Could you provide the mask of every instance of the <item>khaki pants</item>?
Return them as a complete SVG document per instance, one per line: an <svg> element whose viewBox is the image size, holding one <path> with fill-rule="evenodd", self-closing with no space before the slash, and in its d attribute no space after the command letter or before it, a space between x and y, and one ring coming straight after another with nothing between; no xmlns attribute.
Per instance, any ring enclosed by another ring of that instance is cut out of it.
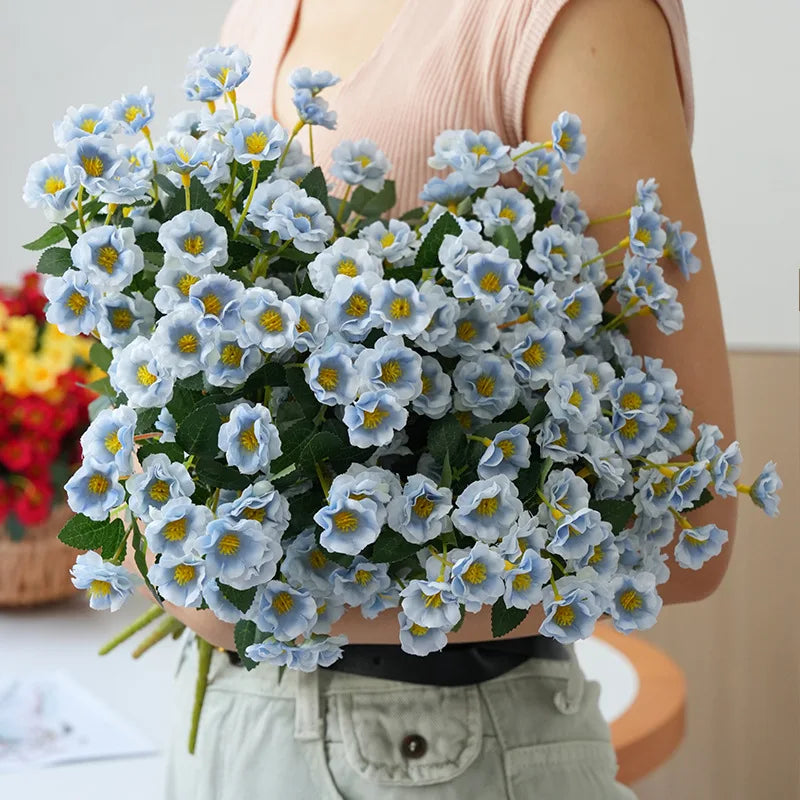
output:
<svg viewBox="0 0 800 800"><path fill-rule="evenodd" d="M169 756L166 798L170 800L467 800L636 800L632 792L614 781L617 766L607 727L598 709L599 685L585 680L573 655L569 662L534 658L499 677L477 685L462 687L426 686L320 670L310 674L286 670L279 684L277 668L262 664L251 672L230 663L226 654L214 651L195 755L188 755L186 744L194 690L196 647L190 646L178 671L176 729Z"/></svg>

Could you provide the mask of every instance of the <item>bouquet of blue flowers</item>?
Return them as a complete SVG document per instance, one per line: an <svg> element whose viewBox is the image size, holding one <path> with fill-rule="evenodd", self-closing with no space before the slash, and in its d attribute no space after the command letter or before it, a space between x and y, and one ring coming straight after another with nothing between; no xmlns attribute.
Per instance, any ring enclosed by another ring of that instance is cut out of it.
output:
<svg viewBox="0 0 800 800"><path fill-rule="evenodd" d="M348 606L370 619L395 607L402 650L422 656L442 648L467 614L491 606L492 636L508 634L539 603L544 609L540 632L566 644L588 635L604 613L621 632L649 628L662 606L657 587L669 578L665 549L672 541L677 565L695 570L721 551L728 534L712 523L695 528L685 515L714 497L746 494L769 515L777 515L779 480L771 461L750 485L739 483L741 457L737 441L723 447L719 427L702 423L695 434L675 373L658 359L633 353L625 332L628 317L647 313L667 336L682 327L683 310L658 261L669 258L687 279L700 268L691 234L663 215L654 179L638 181L626 217L630 233L605 253L585 232L589 219L563 181L585 154L579 117L560 113L548 141L507 146L491 131L447 130L434 141L430 167L450 172L425 184L421 207L387 219L396 202L388 158L369 140L342 142L332 153L339 198L299 144L298 133L337 122L320 93L338 79L328 72L296 71L291 79L299 120L291 131L236 104L236 88L248 75L251 59L235 46L200 50L190 61L185 94L202 108L174 117L161 141L152 138L153 96L145 89L104 107L70 108L54 130L61 151L32 165L23 193L29 205L43 209L54 225L28 249L41 249L48 319L69 335L93 334L92 361L106 371L83 443L83 464L65 486L75 514L60 536L81 550L72 574L93 608L118 609L141 579L159 602L206 609L234 624L239 655L248 669L264 662L306 671L340 658L345 637L328 634ZM131 548L142 577L134 579L121 563Z"/></svg>

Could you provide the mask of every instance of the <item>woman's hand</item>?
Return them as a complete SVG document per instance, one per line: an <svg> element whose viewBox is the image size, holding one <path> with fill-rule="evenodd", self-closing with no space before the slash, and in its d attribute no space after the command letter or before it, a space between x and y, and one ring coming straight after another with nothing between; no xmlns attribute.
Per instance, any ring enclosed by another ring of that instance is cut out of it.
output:
<svg viewBox="0 0 800 800"><path fill-rule="evenodd" d="M729 443L736 438L730 376L718 295L696 183L668 25L654 0L571 0L559 14L538 55L527 91L524 133L532 141L548 138L551 122L564 109L580 115L587 138L587 154L576 175L567 174L566 186L577 192L590 218L619 212L630 206L637 178L656 177L665 212L699 237L694 251L704 266L687 284L674 264L665 265L665 279L677 288L686 314L683 330L668 336L659 332L650 316L632 318L628 332L635 352L661 358L666 366L676 370L685 405L694 411L693 428L700 422L717 423ZM698 572L673 566L670 581L661 588L665 602L687 602L701 599L716 590L728 565L731 544ZM687 516L698 526L712 521L729 532L731 543L735 532L737 500L717 499ZM625 221L592 226L587 233L598 239L602 252L626 236Z"/></svg>

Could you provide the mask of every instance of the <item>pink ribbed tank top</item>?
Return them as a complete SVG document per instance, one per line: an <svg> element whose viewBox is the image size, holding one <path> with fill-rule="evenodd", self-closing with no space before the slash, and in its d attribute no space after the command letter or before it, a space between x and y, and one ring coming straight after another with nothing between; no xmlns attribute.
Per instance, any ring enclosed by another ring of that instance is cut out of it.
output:
<svg viewBox="0 0 800 800"><path fill-rule="evenodd" d="M315 143L315 158L327 173L332 149L339 140L370 138L385 152L393 166L389 176L396 181L398 202L395 210L404 211L419 204L418 192L434 172L426 165L435 137L443 130L453 128L491 129L512 146L522 142L525 95L536 56L552 23L567 0L407 0L373 54L350 76L345 78L333 108L338 112L338 124L333 136L321 131ZM275 79L291 37L301 0L234 0L221 33L221 44L236 44L252 56L251 75L238 91L239 100L258 114L274 114ZM681 0L656 0L669 26L689 137L693 126L693 95L686 24ZM324 69L327 65L314 63L312 69Z"/></svg>

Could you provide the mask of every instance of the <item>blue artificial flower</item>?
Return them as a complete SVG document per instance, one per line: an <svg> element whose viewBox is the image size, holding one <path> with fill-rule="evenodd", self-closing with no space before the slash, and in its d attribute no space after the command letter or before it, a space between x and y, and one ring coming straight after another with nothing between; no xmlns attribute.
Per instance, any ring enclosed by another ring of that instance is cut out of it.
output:
<svg viewBox="0 0 800 800"><path fill-rule="evenodd" d="M777 473L775 462L769 461L750 487L748 493L755 504L771 517L777 517L779 513L779 505L780 499L777 493L783 487L783 482Z"/></svg>
<svg viewBox="0 0 800 800"><path fill-rule="evenodd" d="M151 565L148 571L148 578L164 599L177 606L189 608L197 608L202 604L203 596L203 587L206 581L205 568L205 562L201 559L194 555L178 556L163 555L158 562Z"/></svg>
<svg viewBox="0 0 800 800"><path fill-rule="evenodd" d="M467 486L456 500L456 508L451 515L452 522L459 531L482 541L492 543L504 536L523 510L516 486L504 475L498 475L493 478L475 481Z"/></svg>
<svg viewBox="0 0 800 800"><path fill-rule="evenodd" d="M307 636L317 621L317 606L313 596L303 589L296 589L278 580L272 580L258 587L253 605L248 613L248 618L255 622L260 631L271 634L277 639L283 641L290 641L301 635Z"/></svg>
<svg viewBox="0 0 800 800"><path fill-rule="evenodd" d="M325 302L326 316L330 330L335 331L349 341L359 341L366 337L369 331L379 323L373 309L372 289L381 281L374 273L366 273L353 279L341 274L336 277Z"/></svg>
<svg viewBox="0 0 800 800"><path fill-rule="evenodd" d="M367 604L362 604L360 608L361 616L366 619L375 619L384 611L390 608L397 608L400 604L400 587L396 580L393 580L388 590L377 593L371 601Z"/></svg>
<svg viewBox="0 0 800 800"><path fill-rule="evenodd" d="M327 551L356 555L378 538L380 527L377 515L378 506L372 499L356 500L346 496L338 496L314 515L314 520L322 529L319 542Z"/></svg>
<svg viewBox="0 0 800 800"><path fill-rule="evenodd" d="M552 124L552 134L553 148L569 171L575 173L579 163L586 151L586 137L581 131L581 119L576 115L563 110Z"/></svg>
<svg viewBox="0 0 800 800"><path fill-rule="evenodd" d="M481 419L491 420L511 408L517 400L518 388L514 378L514 370L506 359L493 354L481 353L474 362L462 359L457 365L453 373L453 381L457 391L456 406L459 410L468 410Z"/></svg>
<svg viewBox="0 0 800 800"><path fill-rule="evenodd" d="M682 223L678 221L674 222L666 219L665 226L666 240L663 249L663 255L677 265L686 280L693 274L699 271L701 267L700 259L691 252L697 241L696 235L690 232L681 230Z"/></svg>
<svg viewBox="0 0 800 800"><path fill-rule="evenodd" d="M666 513L671 503L671 497L673 484L671 479L656 468L641 468L634 484L638 490L633 499L638 514L644 514L654 517L659 517ZM666 453L662 452L650 453L648 457L652 463L664 463L667 459ZM671 473L674 469L666 467L666 472Z"/></svg>
<svg viewBox="0 0 800 800"><path fill-rule="evenodd" d="M422 201L440 205L448 209L451 213L455 214L459 203L472 193L472 188L463 176L458 173L451 173L443 179L438 177L431 178L424 186L419 196Z"/></svg>
<svg viewBox="0 0 800 800"><path fill-rule="evenodd" d="M30 208L42 208L49 222L63 220L71 211L71 205L77 194L79 183L67 168L67 158L63 153L50 155L32 164L28 171L23 189L23 200Z"/></svg>
<svg viewBox="0 0 800 800"><path fill-rule="evenodd" d="M506 607L526 609L541 602L543 597L542 586L549 581L552 571L552 564L549 559L543 558L534 548L528 548L522 554L518 562L509 568L507 563L504 575L505 587L503 597Z"/></svg>
<svg viewBox="0 0 800 800"><path fill-rule="evenodd" d="M233 330L237 322L241 324L239 313L240 303L243 297L244 287L241 282L234 280L221 273L213 273L204 276L190 285L188 293L188 302L202 315L197 324L199 330L203 333L213 332L218 326L222 325L232 333L239 334ZM226 320L230 323L223 325Z"/></svg>
<svg viewBox="0 0 800 800"><path fill-rule="evenodd" d="M484 351L491 350L498 341L500 333L496 316L485 310L481 304L475 303L461 304L459 316L456 322L456 335L447 345L443 345L440 349L441 354L448 357L459 356L464 359L475 359Z"/></svg>
<svg viewBox="0 0 800 800"><path fill-rule="evenodd" d="M133 409L124 405L117 408L105 408L97 415L80 439L81 446L84 457L92 457L97 463L114 464L121 475L129 475L132 471L132 458L134 446L134 435L137 422L137 415Z"/></svg>
<svg viewBox="0 0 800 800"><path fill-rule="evenodd" d="M145 534L149 549L158 554L163 554L179 558L192 554L197 554L197 543L199 538L205 534L207 525L214 519L213 512L206 506L193 504L188 497L179 496L170 499L160 508L155 507L150 510L150 522L146 525Z"/></svg>
<svg viewBox="0 0 800 800"><path fill-rule="evenodd" d="M241 347L238 342L239 332L217 328L212 331L209 345L203 350L204 376L210 385L228 388L233 388L242 384L262 365L264 358L258 347Z"/></svg>
<svg viewBox="0 0 800 800"><path fill-rule="evenodd" d="M59 122L53 123L53 132L55 143L62 148L67 148L70 142L74 140L91 136L104 137L109 137L116 132L118 124L111 113L109 108L103 108L92 105L85 104L77 108L71 106L67 110L63 119Z"/></svg>
<svg viewBox="0 0 800 800"><path fill-rule="evenodd" d="M432 314L425 297L421 295L416 285L409 279L396 280L390 279L376 282L371 288L372 312L387 334L412 338L420 335L430 323Z"/></svg>
<svg viewBox="0 0 800 800"><path fill-rule="evenodd" d="M187 304L183 304L161 318L151 339L151 345L156 361L168 369L175 378L184 379L202 371L204 366L203 357L204 349L209 338L197 328L202 315L196 308Z"/></svg>
<svg viewBox="0 0 800 800"><path fill-rule="evenodd" d="M255 120L257 115L245 106L237 105L238 118L232 107L214 108L214 112L205 108L198 117L197 130L206 133L212 133L224 138L238 120L243 119ZM196 131L194 135L200 135ZM169 130L173 130L172 125Z"/></svg>
<svg viewBox="0 0 800 800"><path fill-rule="evenodd" d="M708 462L701 461L680 468L672 478L672 486L669 498L669 505L679 511L689 509L699 498L704 488L711 482L712 478L708 468Z"/></svg>
<svg viewBox="0 0 800 800"><path fill-rule="evenodd" d="M432 316L429 323L419 336L415 337L415 344L431 353L437 353L441 347L451 343L456 334L456 321L460 312L460 304L457 299L448 295L442 286L438 285L431 280L425 280L419 288L420 294Z"/></svg>
<svg viewBox="0 0 800 800"><path fill-rule="evenodd" d="M543 589L544 597L543 601L545 618L539 629L540 634L551 637L563 644L570 644L579 639L588 638L593 631L596 621L602 613L594 594L588 584L573 578L564 577L556 581L557 595L549 585Z"/></svg>
<svg viewBox="0 0 800 800"><path fill-rule="evenodd" d="M336 597L343 599L347 605L354 607L364 604L369 604L378 592L382 592L389 589L391 582L388 572L388 565L384 563L373 564L361 555L356 555L349 567L339 567L332 575L333 592Z"/></svg>
<svg viewBox="0 0 800 800"><path fill-rule="evenodd" d="M580 273L582 260L580 242L575 234L555 224L534 233L532 239L532 247L526 259L526 264L534 271L553 281L562 281L576 277Z"/></svg>
<svg viewBox="0 0 800 800"><path fill-rule="evenodd" d="M662 268L657 264L645 260L637 256L631 257L626 253L623 270L614 286L618 300L627 317L647 309L655 316L659 329L666 333L671 333L681 328L683 323L683 313L681 304L676 301L677 290L664 281Z"/></svg>
<svg viewBox="0 0 800 800"><path fill-rule="evenodd" d="M557 328L543 329L532 323L525 323L515 327L505 339L504 344L511 357L511 365L520 382L534 389L542 388L552 380L556 372L565 366L565 358L564 354L565 342L564 334Z"/></svg>
<svg viewBox="0 0 800 800"><path fill-rule="evenodd" d="M629 247L634 254L648 261L653 261L661 257L666 240L666 234L661 226L662 219L660 214L652 210L648 210L641 206L634 206L631 210L629 220Z"/></svg>
<svg viewBox="0 0 800 800"><path fill-rule="evenodd" d="M337 115L335 111L329 110L327 101L307 89L302 88L296 90L293 95L292 100L302 124L319 125L331 130L336 129Z"/></svg>
<svg viewBox="0 0 800 800"><path fill-rule="evenodd" d="M409 414L400 404L393 392L387 389L365 391L353 404L346 407L343 416L343 421L347 426L350 443L355 446L364 448L387 445L392 441L395 432L404 428Z"/></svg>
<svg viewBox="0 0 800 800"><path fill-rule="evenodd" d="M635 195L635 204L642 206L647 210L660 211L662 206L661 200L658 193L659 184L652 177L646 180L642 179L637 180Z"/></svg>
<svg viewBox="0 0 800 800"><path fill-rule="evenodd" d="M431 356L423 356L421 364L421 377L422 391L412 402L412 407L417 413L432 419L440 419L452 408L452 380L443 370L438 360Z"/></svg>
<svg viewBox="0 0 800 800"><path fill-rule="evenodd" d="M116 353L108 371L108 376L114 389L125 394L130 405L135 408L152 408L165 406L172 397L174 386L174 377L165 367L157 362L151 341L143 336L139 336Z"/></svg>
<svg viewBox="0 0 800 800"><path fill-rule="evenodd" d="M244 347L255 346L266 353L280 352L291 348L295 340L298 317L294 308L280 299L274 291L256 286L245 290L239 306L240 321L235 322L238 328L239 342Z"/></svg>
<svg viewBox="0 0 800 800"><path fill-rule="evenodd" d="M465 299L474 298L488 311L507 308L519 286L518 280L522 264L516 259L511 259L505 247L495 247L491 252L470 254L466 260L465 271L453 285L453 296Z"/></svg>
<svg viewBox="0 0 800 800"><path fill-rule="evenodd" d="M602 519L598 511L587 507L581 507L569 512L555 523L555 529L553 537L546 545L547 550L568 559L580 560L599 544L612 534L611 524Z"/></svg>
<svg viewBox="0 0 800 800"><path fill-rule="evenodd" d="M645 630L651 628L656 622L657 616L661 609L663 602L657 592L655 576L648 572L634 572L636 573L616 575L610 582L609 589L613 596L613 601L610 608L614 626L617 630L626 633L636 630Z"/></svg>
<svg viewBox="0 0 800 800"><path fill-rule="evenodd" d="M118 292L106 294L99 300L100 312L97 329L101 342L111 350L124 347L140 335L149 335L154 322L155 310L152 304L139 292L134 292L132 297Z"/></svg>
<svg viewBox="0 0 800 800"><path fill-rule="evenodd" d="M310 157L304 152L301 144L297 139L293 139L288 147L288 151L285 156L282 156L283 162L280 167L276 167L271 176L273 180L284 179L298 183L310 172L313 167Z"/></svg>
<svg viewBox="0 0 800 800"><path fill-rule="evenodd" d="M616 573L620 555L613 532L609 531L607 536L588 550L583 557L577 560L574 565L576 570L585 569L590 569L600 578L609 579ZM673 524L674 520L671 515L667 515Z"/></svg>
<svg viewBox="0 0 800 800"><path fill-rule="evenodd" d="M494 245L482 238L481 233L468 229L463 231L457 236L450 234L446 234L443 239L438 252L438 259L442 266L442 272L452 283L456 283L466 271L466 262L468 257L475 253L488 253L494 249Z"/></svg>
<svg viewBox="0 0 800 800"><path fill-rule="evenodd" d="M245 164L264 161L273 161L279 158L285 147L288 138L285 129L268 115L255 119L241 118L233 123L230 129L224 137L224 141L232 147L235 160L241 164Z"/></svg>
<svg viewBox="0 0 800 800"><path fill-rule="evenodd" d="M551 470L542 488L545 501L539 508L538 516L541 523L551 527L566 515L588 506L590 494L588 486L583 478L579 477L569 468Z"/></svg>
<svg viewBox="0 0 800 800"><path fill-rule="evenodd" d="M659 382L650 379L646 373L635 367L626 369L622 377L612 380L608 385L608 393L612 409L626 418L635 418L645 416L656 416L665 391Z"/></svg>
<svg viewBox="0 0 800 800"><path fill-rule="evenodd" d="M71 184L80 183L92 195L101 195L106 191L114 188L115 179L125 174L129 166L119 155L112 140L103 136L91 135L83 138L74 139L67 144L67 182Z"/></svg>
<svg viewBox="0 0 800 800"><path fill-rule="evenodd" d="M204 582L202 586L202 597L208 607L213 613L217 617L222 621L235 624L244 618L244 613L232 603L222 594L217 581L213 579L209 579Z"/></svg>
<svg viewBox="0 0 800 800"><path fill-rule="evenodd" d="M715 493L721 496L735 497L737 492L736 483L740 477L742 457L739 442L734 440L724 451L720 450L711 461L709 468L714 485ZM683 448L678 452L683 453L688 448Z"/></svg>
<svg viewBox="0 0 800 800"><path fill-rule="evenodd" d="M610 440L616 449L627 458L638 455L653 445L658 433L659 421L658 417L648 413L633 415L625 412L618 407L613 410L611 419L612 427L609 434Z"/></svg>
<svg viewBox="0 0 800 800"><path fill-rule="evenodd" d="M413 655L424 656L441 650L448 644L445 630L441 628L430 628L414 622L405 615L401 610L398 614L398 620L400 627L400 639L401 649L405 652Z"/></svg>
<svg viewBox="0 0 800 800"><path fill-rule="evenodd" d="M362 239L355 240L345 237L340 237L318 255L314 259L308 266L308 277L315 289L324 294L329 292L337 275L342 275L352 278L368 273L373 273L380 279L383 275L383 266L379 259L370 253L368 242Z"/></svg>
<svg viewBox="0 0 800 800"><path fill-rule="evenodd" d="M602 320L603 304L594 285L587 282L580 282L576 288L563 298L555 310L564 332L571 343L582 343Z"/></svg>
<svg viewBox="0 0 800 800"><path fill-rule="evenodd" d="M377 340L373 349L367 348L359 353L354 366L366 389L371 390L389 389L403 405L422 394L422 360L420 355L404 345L402 337L396 336L384 336Z"/></svg>
<svg viewBox="0 0 800 800"><path fill-rule="evenodd" d="M102 559L96 551L89 551L78 555L75 563L70 570L72 583L77 589L86 590L90 607L95 610L104 610L117 611L134 591L134 583L129 572L124 567Z"/></svg>
<svg viewBox="0 0 800 800"><path fill-rule="evenodd" d="M151 521L151 510L163 508L173 497L191 497L196 487L184 465L170 460L165 453L154 453L144 459L141 466L143 471L128 478L126 487L130 496L128 505L135 516L146 522Z"/></svg>
<svg viewBox="0 0 800 800"><path fill-rule="evenodd" d="M65 485L68 505L74 512L82 514L96 521L105 520L111 511L125 500L125 490L119 482L119 471L114 461L102 462L87 454L82 464Z"/></svg>
<svg viewBox="0 0 800 800"><path fill-rule="evenodd" d="M376 515L380 526L386 522L386 506L395 497L400 495L402 488L399 480L392 472L377 466L367 467L361 464L352 464L345 473L338 475L333 481L328 492L328 496L331 503L335 498L348 496L354 500L360 500L369 499L377 505Z"/></svg>
<svg viewBox="0 0 800 800"><path fill-rule="evenodd" d="M207 575L237 588L247 588L239 585L239 581L248 579L254 569L263 563L268 546L268 540L260 524L255 520L220 516L207 524L205 532L196 540L194 547L197 552L205 557ZM268 580L275 575L277 559L282 553L277 547L273 555L277 556L272 562L273 568L272 573L264 577Z"/></svg>
<svg viewBox="0 0 800 800"><path fill-rule="evenodd" d="M285 302L294 309L297 319L294 349L300 352L312 351L323 344L329 332L328 322L325 313L325 301L321 298L312 295L305 294L286 298Z"/></svg>
<svg viewBox="0 0 800 800"><path fill-rule="evenodd" d="M701 568L706 561L720 553L724 544L728 541L728 533L712 523L695 528L682 528L676 545L674 549L674 556L677 563L682 567L697 570Z"/></svg>
<svg viewBox="0 0 800 800"><path fill-rule="evenodd" d="M545 395L545 400L552 416L557 420L565 420L570 429L576 432L586 431L594 420L601 414L600 403L594 392L592 381L578 364L572 363L555 371L550 383L551 387Z"/></svg>
<svg viewBox="0 0 800 800"><path fill-rule="evenodd" d="M183 265L176 259L172 257L167 257L163 267L155 274L155 284L158 289L153 299L154 304L164 315L180 305L189 303L189 292L192 286L202 277L214 273L214 268L210 266L199 268Z"/></svg>
<svg viewBox="0 0 800 800"><path fill-rule="evenodd" d="M316 540L313 529L307 529L290 542L286 547L284 559L281 564L281 573L289 582L298 587L303 587L318 596L326 596L331 592L332 586L330 578L333 572L339 568L338 564L329 558L327 552L321 548Z"/></svg>
<svg viewBox="0 0 800 800"><path fill-rule="evenodd" d="M524 183L531 187L540 202L546 198L554 201L563 189L564 182L562 164L559 156L556 152L543 148L538 148L533 143L525 141L511 151L511 156L514 160L516 169L522 177Z"/></svg>
<svg viewBox="0 0 800 800"><path fill-rule="evenodd" d="M445 169L449 167L457 171L464 180L474 189L492 186L498 182L500 174L513 169L513 162L508 154L509 147L504 145L495 132L485 130L478 133L466 130L446 130L439 134L434 143L434 155L428 159L428 165L435 169Z"/></svg>
<svg viewBox="0 0 800 800"><path fill-rule="evenodd" d="M250 56L236 46L218 46L210 48L202 48L189 59L184 86L185 94L187 99L207 102L219 99L226 93L232 92L248 77L251 64Z"/></svg>
<svg viewBox="0 0 800 800"><path fill-rule="evenodd" d="M366 189L373 192L379 192L383 189L386 175L392 166L385 155L372 140L364 138L357 141L345 140L341 142L333 149L332 154L333 163L330 169L331 174L339 178L350 186L362 186Z"/></svg>
<svg viewBox="0 0 800 800"><path fill-rule="evenodd" d="M144 260L142 251L135 243L135 235L132 228L120 228L110 225L90 229L81 235L71 249L71 259L75 268L85 273L95 287L105 292L119 291L130 285L134 275L143 270Z"/></svg>
<svg viewBox="0 0 800 800"><path fill-rule="evenodd" d="M461 614L459 602L451 590L450 583L441 581L433 581L414 579L409 582L400 593L403 612L411 621L425 627L449 630L459 621Z"/></svg>
<svg viewBox="0 0 800 800"><path fill-rule="evenodd" d="M315 94L325 89L338 83L340 78L327 70L312 71L309 67L301 67L295 69L289 76L289 84L294 90L302 89L306 89Z"/></svg>
<svg viewBox="0 0 800 800"><path fill-rule="evenodd" d="M260 404L252 406L243 401L234 407L227 422L223 423L218 433L218 445L225 455L228 464L239 469L242 473L250 475L260 472L267 472L271 461L281 455L281 443L277 429L273 423L269 409Z"/></svg>
<svg viewBox="0 0 800 800"><path fill-rule="evenodd" d="M403 266L413 261L414 252L412 248L416 241L416 234L406 222L391 218L388 223L378 220L363 228L359 232L359 237L367 242L370 253L380 260L398 266Z"/></svg>
<svg viewBox="0 0 800 800"><path fill-rule="evenodd" d="M346 343L332 339L313 352L307 359L306 381L319 402L326 405L347 405L355 401L359 389L360 377L354 366L354 354L352 348Z"/></svg>
<svg viewBox="0 0 800 800"><path fill-rule="evenodd" d="M303 198L302 190L292 181L281 178L277 179L273 177L259 183L254 193L247 216L248 221L261 230L267 230L267 224L271 217L271 213L274 205L277 200L293 193Z"/></svg>
<svg viewBox="0 0 800 800"><path fill-rule="evenodd" d="M482 222L484 232L487 237L492 237L499 228L509 224L516 237L520 241L533 231L536 215L533 203L516 189L499 186L493 186L488 188L484 195L473 202L473 213Z"/></svg>
<svg viewBox="0 0 800 800"><path fill-rule="evenodd" d="M515 480L520 470L530 466L531 445L528 438L530 431L527 425L518 424L511 426L508 430L497 433L486 448L480 459L477 469L478 474L481 479L488 479L500 474L507 476L510 480Z"/></svg>
<svg viewBox="0 0 800 800"><path fill-rule="evenodd" d="M326 213L325 208L317 198L308 196L304 189L298 190L280 195L274 202L266 218L265 230L277 233L280 240L285 241L291 240L295 248L305 253L320 253L325 247L326 243L333 235L334 220Z"/></svg>
<svg viewBox="0 0 800 800"><path fill-rule="evenodd" d="M123 95L120 99L112 102L109 108L109 113L112 119L116 120L123 133L130 134L135 134L139 132L149 124L153 117L153 111L154 97L145 86L137 93Z"/></svg>
<svg viewBox="0 0 800 800"><path fill-rule="evenodd" d="M183 266L194 271L206 267L220 267L228 261L228 243L226 230L218 224L210 213L201 209L181 212L171 219L164 222L159 229L158 240L167 255L173 257Z"/></svg>
<svg viewBox="0 0 800 800"><path fill-rule="evenodd" d="M583 233L589 223L589 217L580 207L580 197L572 191L566 190L557 195L551 214L551 221L577 235Z"/></svg>
<svg viewBox="0 0 800 800"><path fill-rule="evenodd" d="M279 540L288 527L291 516L288 501L275 488L268 480L262 479L250 485L234 500L218 505L217 512L219 516L226 515L235 519L255 520L260 523L265 534L270 537Z"/></svg>
<svg viewBox="0 0 800 800"><path fill-rule="evenodd" d="M199 178L201 174L210 175L209 164L213 164L222 151L218 148L219 140L214 137L203 136L199 138L186 134L168 134L166 138L156 143L153 156L156 163L166 169L187 176L196 173ZM228 153L228 146L223 144L224 152Z"/></svg>
<svg viewBox="0 0 800 800"><path fill-rule="evenodd" d="M505 559L489 547L484 541L476 543L469 551L458 551L452 556L455 560L450 572L451 590L454 596L463 602L468 612L477 612L483 604L491 605L504 594L505 588L503 577L505 569ZM464 553L462 557L455 558L458 552Z"/></svg>
<svg viewBox="0 0 800 800"><path fill-rule="evenodd" d="M566 420L560 420L548 415L541 424L536 436L536 441L539 446L541 455L558 463L569 463L584 455L587 444L587 436L585 432L572 430Z"/></svg>
<svg viewBox="0 0 800 800"><path fill-rule="evenodd" d="M388 522L391 528L401 534L407 541L421 545L438 536L449 527L448 515L452 508L452 491L446 487L440 487L426 476L418 473L409 476L403 489L402 494L393 498L388 505Z"/></svg>
<svg viewBox="0 0 800 800"><path fill-rule="evenodd" d="M49 302L46 311L47 321L57 326L60 331L69 336L76 336L80 334L88 334L96 328L102 312L99 293L90 281L86 273L69 269L61 277L51 276L44 281L43 291Z"/></svg>

